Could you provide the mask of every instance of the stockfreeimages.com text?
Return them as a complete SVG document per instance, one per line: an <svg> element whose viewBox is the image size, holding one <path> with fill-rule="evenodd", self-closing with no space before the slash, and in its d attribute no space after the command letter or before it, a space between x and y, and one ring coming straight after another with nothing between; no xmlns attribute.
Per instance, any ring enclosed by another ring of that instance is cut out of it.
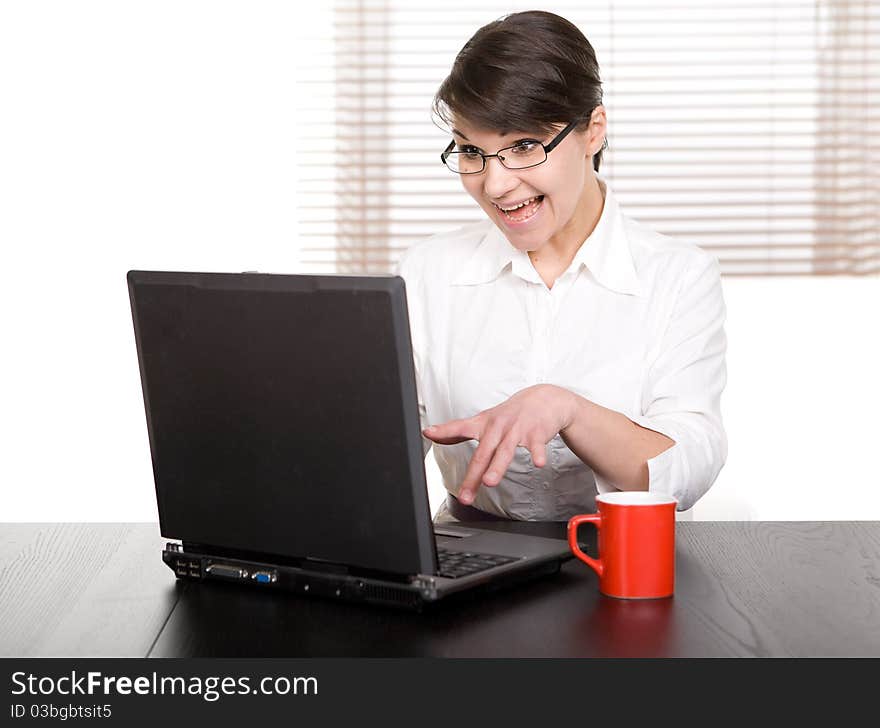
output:
<svg viewBox="0 0 880 728"><path fill-rule="evenodd" d="M58 677L38 676L23 672L12 673L13 690L12 695L37 695L41 696L62 695L197 695L208 701L215 701L224 695L318 695L318 683L315 677L266 676L252 682L250 677L189 676L185 677L159 676L155 673L133 677L105 675L93 670L82 675L73 670L69 675Z"/></svg>

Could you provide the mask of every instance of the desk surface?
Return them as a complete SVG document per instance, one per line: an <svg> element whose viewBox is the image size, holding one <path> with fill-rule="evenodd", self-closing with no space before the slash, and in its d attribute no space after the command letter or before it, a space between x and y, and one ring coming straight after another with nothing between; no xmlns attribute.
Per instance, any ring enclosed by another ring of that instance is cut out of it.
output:
<svg viewBox="0 0 880 728"><path fill-rule="evenodd" d="M880 656L880 522L677 522L676 527L676 594L671 600L621 601L599 595L595 574L576 559L566 563L560 574L482 597L435 608L419 614L243 588L235 585L178 582L159 557L164 542L156 524L0 524L0 655L7 656L301 657L320 656L578 657L781 656ZM486 527L564 537L564 524L503 523Z"/></svg>

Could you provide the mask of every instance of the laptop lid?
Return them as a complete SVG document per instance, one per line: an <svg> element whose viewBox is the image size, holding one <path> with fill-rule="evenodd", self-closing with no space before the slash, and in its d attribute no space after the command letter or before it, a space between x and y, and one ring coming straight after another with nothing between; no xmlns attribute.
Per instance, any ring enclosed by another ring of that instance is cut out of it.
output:
<svg viewBox="0 0 880 728"><path fill-rule="evenodd" d="M436 573L437 560L427 493L404 283L400 277L237 274L130 271L127 275L162 536L230 549L330 562L400 574Z"/></svg>

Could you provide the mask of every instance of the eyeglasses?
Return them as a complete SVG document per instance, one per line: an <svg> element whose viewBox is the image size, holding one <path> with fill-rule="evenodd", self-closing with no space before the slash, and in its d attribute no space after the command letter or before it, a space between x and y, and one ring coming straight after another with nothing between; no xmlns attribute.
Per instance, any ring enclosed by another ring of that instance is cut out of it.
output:
<svg viewBox="0 0 880 728"><path fill-rule="evenodd" d="M485 171L487 160L493 157L497 157L503 166L509 169L524 169L540 165L547 160L547 156L582 120L578 119L568 124L559 134L546 145L536 140L525 140L500 150L494 154L487 154L477 151L454 151L455 141L451 141L447 148L441 153L441 160L450 171L460 174L478 174Z"/></svg>

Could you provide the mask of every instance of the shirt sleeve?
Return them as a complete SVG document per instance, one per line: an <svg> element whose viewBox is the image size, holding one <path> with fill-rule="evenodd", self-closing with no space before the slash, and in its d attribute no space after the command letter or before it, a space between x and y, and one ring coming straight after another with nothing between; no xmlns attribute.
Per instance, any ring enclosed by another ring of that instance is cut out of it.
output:
<svg viewBox="0 0 880 728"><path fill-rule="evenodd" d="M395 274L403 278L405 283L408 313L413 353L413 359L417 389L420 426L420 432L430 424L427 420L426 409L423 393L423 387L421 375L422 345L423 336L422 313L418 295L421 288L421 282L414 269L410 255L406 252L396 267ZM433 445L432 441L422 435L423 455L425 458Z"/></svg>
<svg viewBox="0 0 880 728"><path fill-rule="evenodd" d="M674 497L679 511L688 510L709 490L727 458L727 441L720 410L720 398L726 383L726 337L724 329L726 313L718 261L706 252L692 263L686 272L658 353L648 371L642 401L642 415L630 419L638 425L665 435L676 443L647 462L649 471L649 490ZM597 490L607 492L616 488L596 476Z"/></svg>

